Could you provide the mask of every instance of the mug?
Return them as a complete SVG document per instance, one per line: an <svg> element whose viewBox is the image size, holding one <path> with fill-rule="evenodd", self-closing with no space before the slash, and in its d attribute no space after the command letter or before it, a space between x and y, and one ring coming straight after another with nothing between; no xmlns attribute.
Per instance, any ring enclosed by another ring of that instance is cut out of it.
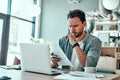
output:
<svg viewBox="0 0 120 80"><path fill-rule="evenodd" d="M84 68L86 73L94 73L96 69L94 68L96 67L86 67Z"/></svg>

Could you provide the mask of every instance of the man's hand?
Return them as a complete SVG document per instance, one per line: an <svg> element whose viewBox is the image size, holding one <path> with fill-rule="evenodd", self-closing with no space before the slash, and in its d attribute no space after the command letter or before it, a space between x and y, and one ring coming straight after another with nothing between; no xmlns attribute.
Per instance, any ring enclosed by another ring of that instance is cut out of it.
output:
<svg viewBox="0 0 120 80"><path fill-rule="evenodd" d="M70 42L72 45L76 43L76 40L74 34L69 34L68 37L70 40Z"/></svg>
<svg viewBox="0 0 120 80"><path fill-rule="evenodd" d="M56 68L57 66L57 64L61 59L57 57L58 56L53 54L55 53L52 53L51 56L52 63L51 66L52 68Z"/></svg>

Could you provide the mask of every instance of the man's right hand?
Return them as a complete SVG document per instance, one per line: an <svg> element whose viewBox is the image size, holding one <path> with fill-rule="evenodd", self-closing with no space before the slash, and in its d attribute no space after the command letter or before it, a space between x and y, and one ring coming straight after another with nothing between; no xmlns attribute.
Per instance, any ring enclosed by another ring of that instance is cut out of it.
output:
<svg viewBox="0 0 120 80"><path fill-rule="evenodd" d="M51 66L52 68L56 68L57 66L57 64L61 59L57 57L57 54L56 56L53 52L51 55L51 59L52 61Z"/></svg>

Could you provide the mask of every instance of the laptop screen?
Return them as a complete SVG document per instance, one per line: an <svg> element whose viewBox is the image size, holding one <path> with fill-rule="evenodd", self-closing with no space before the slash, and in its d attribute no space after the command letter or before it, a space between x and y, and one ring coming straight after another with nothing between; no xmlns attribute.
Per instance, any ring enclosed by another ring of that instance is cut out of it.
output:
<svg viewBox="0 0 120 80"><path fill-rule="evenodd" d="M42 44L38 43L20 43L21 58L21 67L23 71L30 71L42 73L49 73L47 74L51 73L51 65L50 61L51 63L50 53L49 44L45 43Z"/></svg>

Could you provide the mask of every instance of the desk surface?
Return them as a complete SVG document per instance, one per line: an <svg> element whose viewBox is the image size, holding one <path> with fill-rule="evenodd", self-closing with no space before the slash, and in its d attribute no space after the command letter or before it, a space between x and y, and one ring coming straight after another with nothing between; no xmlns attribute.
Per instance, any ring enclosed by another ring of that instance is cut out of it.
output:
<svg viewBox="0 0 120 80"><path fill-rule="evenodd" d="M8 76L12 78L11 80L53 80L53 78L57 75L47 75L35 73L28 72L24 72L20 70L8 70L0 68L0 77L3 76ZM104 74L105 77L100 79L101 80L120 80L120 75L108 74Z"/></svg>

